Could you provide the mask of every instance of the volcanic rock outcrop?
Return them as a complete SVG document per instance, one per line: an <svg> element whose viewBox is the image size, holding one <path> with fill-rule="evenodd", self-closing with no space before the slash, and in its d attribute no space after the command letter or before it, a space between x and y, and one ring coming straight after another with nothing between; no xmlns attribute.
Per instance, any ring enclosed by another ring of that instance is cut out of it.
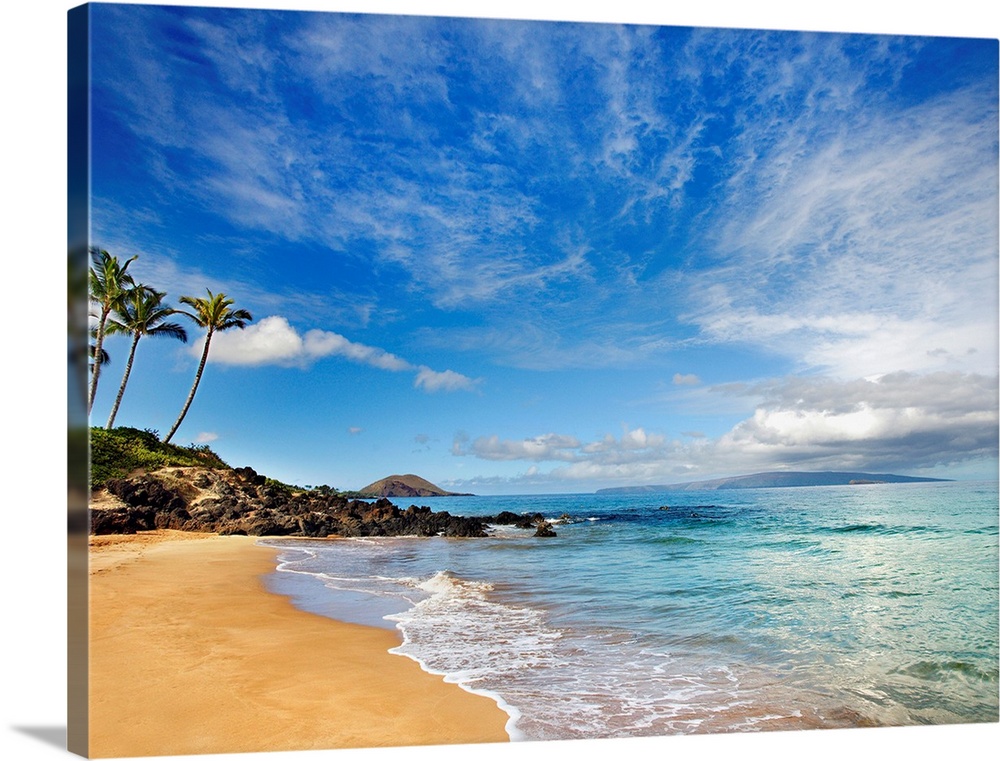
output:
<svg viewBox="0 0 1000 761"><path fill-rule="evenodd" d="M484 520L477 518L452 516L446 511L436 512L414 505L402 510L387 499L370 502L317 491L295 491L273 484L250 468L227 470L187 467L170 467L156 471L108 481L102 489L92 495L90 521L92 534L133 533L144 530L164 529L259 536L347 537L415 535L420 536L481 537L486 535Z"/></svg>

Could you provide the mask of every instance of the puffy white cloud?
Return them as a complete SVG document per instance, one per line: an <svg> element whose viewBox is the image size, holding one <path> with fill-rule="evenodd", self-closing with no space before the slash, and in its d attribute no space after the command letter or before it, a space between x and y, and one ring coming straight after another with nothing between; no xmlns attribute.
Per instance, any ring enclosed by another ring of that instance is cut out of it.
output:
<svg viewBox="0 0 1000 761"><path fill-rule="evenodd" d="M624 428L620 438L609 434L588 443L556 432L518 440L486 435L472 440L464 434L455 438L452 453L483 459L558 463L544 474L535 468L521 485L537 484L652 483L666 483L765 470L797 469L917 472L978 464L984 471L998 456L998 377L952 372L922 374L899 372L876 378L843 381L827 378L792 378L767 383L732 385L719 392L755 399L755 413L714 439L697 432L682 432L683 439L673 440L640 428Z"/></svg>
<svg viewBox="0 0 1000 761"><path fill-rule="evenodd" d="M296 364L301 362L304 350L303 340L285 318L278 316L269 316L249 325L242 330L236 329L214 334L209 356L213 362L234 365ZM202 346L192 347L192 354L200 355Z"/></svg>
<svg viewBox="0 0 1000 761"><path fill-rule="evenodd" d="M619 456L623 453L645 450L653 451L662 449L666 442L665 438L658 434L649 434L641 427L634 429L623 427L623 432L620 438L616 438L611 434L607 434L600 440L584 445L580 447L581 452L587 455L608 454Z"/></svg>
<svg viewBox="0 0 1000 761"><path fill-rule="evenodd" d="M436 371L426 366L413 364L383 349L352 341L335 332L313 329L301 336L283 316L268 316L242 329L217 333L213 339L211 350L211 361L233 365L254 366L271 364L304 367L322 358L337 357L391 372L415 372L414 386L428 392L472 391L480 382L452 370ZM201 344L191 348L192 355L200 355Z"/></svg>
<svg viewBox="0 0 1000 761"><path fill-rule="evenodd" d="M896 373L879 378L840 382L828 379L798 379L746 390L764 396L752 417L738 424L714 444L715 455L726 460L745 457L757 462L786 466L807 463L816 468L826 467L880 469L946 466L969 460L996 458L998 446L998 377L942 372L924 375Z"/></svg>

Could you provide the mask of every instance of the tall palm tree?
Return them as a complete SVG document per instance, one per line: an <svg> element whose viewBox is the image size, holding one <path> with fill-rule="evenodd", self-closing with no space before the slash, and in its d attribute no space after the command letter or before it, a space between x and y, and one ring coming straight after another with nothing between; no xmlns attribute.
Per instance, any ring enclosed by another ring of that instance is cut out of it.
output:
<svg viewBox="0 0 1000 761"><path fill-rule="evenodd" d="M121 302L126 293L136 285L127 271L129 264L138 257L133 256L122 265L118 259L102 249L91 247L90 251L92 262L89 272L88 280L90 301L100 308L95 316L98 321L96 328L95 342L92 356L104 357L103 343L107 321L111 313ZM91 375L87 409L89 415L92 409L96 393L102 362L94 362L91 366Z"/></svg>
<svg viewBox="0 0 1000 761"><path fill-rule="evenodd" d="M179 312L161 302L167 294L139 285L126 295L107 323L106 334L126 334L132 337L130 349L121 384L106 426L109 431L112 427L130 375L138 342L142 336L162 336L174 338L187 342L187 333L184 328L176 323L164 321L170 316Z"/></svg>
<svg viewBox="0 0 1000 761"><path fill-rule="evenodd" d="M215 333L235 328L243 329L253 319L250 313L243 309L232 309L233 299L226 297L224 293L214 294L207 289L208 298L201 298L182 296L179 301L192 307L195 313L182 312L194 320L199 326L207 329L202 355L191 390L177 420L164 439L164 444L169 442L185 417L197 390L207 360L212 337Z"/></svg>

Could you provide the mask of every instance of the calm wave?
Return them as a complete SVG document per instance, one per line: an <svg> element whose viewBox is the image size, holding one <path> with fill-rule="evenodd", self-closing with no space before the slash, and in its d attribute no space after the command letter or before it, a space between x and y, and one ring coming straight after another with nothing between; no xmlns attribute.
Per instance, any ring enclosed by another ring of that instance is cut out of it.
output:
<svg viewBox="0 0 1000 761"><path fill-rule="evenodd" d="M399 629L404 642L395 650L468 689L493 695L511 716L508 728L515 739L562 739L777 729L998 721L998 488L996 483L932 483L651 494L449 498L429 501L433 508L464 516L539 511L556 522L557 537L544 540L505 526L486 539L396 538L320 541L266 540L282 550L271 587L305 609L340 619Z"/></svg>

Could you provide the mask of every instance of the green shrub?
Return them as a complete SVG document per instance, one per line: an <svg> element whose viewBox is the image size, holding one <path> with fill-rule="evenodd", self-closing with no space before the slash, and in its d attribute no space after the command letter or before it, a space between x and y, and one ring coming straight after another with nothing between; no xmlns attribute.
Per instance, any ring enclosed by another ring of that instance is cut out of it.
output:
<svg viewBox="0 0 1000 761"><path fill-rule="evenodd" d="M265 483L268 486L285 492L290 495L294 493L303 491L302 487L300 487L282 482L273 478L267 477Z"/></svg>
<svg viewBox="0 0 1000 761"><path fill-rule="evenodd" d="M203 445L185 447L161 443L156 431L122 427L107 430L94 426L90 430L90 468L91 488L98 488L110 479L125 477L137 469L152 470L168 466L194 466L229 469L228 465L208 447Z"/></svg>

